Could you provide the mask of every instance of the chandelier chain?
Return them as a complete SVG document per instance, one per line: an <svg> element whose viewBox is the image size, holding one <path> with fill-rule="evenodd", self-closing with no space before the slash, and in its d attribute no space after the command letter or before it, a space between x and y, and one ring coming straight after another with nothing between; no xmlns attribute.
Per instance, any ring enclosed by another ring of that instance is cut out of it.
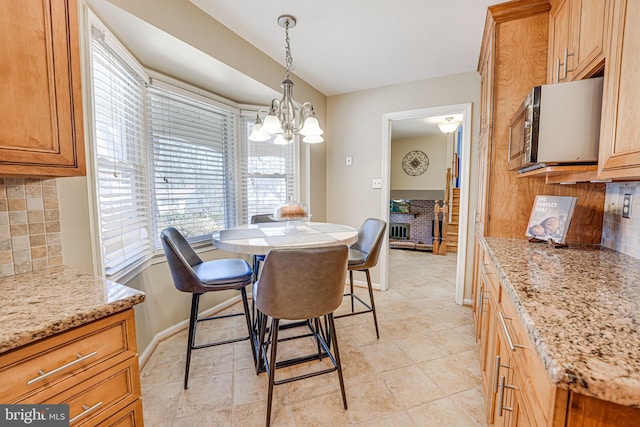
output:
<svg viewBox="0 0 640 427"><path fill-rule="evenodd" d="M285 60L286 66L286 79L290 79L290 73L293 69L293 59L291 53L289 33L289 21L287 21L285 25L285 38L286 46L285 44L286 54Z"/></svg>

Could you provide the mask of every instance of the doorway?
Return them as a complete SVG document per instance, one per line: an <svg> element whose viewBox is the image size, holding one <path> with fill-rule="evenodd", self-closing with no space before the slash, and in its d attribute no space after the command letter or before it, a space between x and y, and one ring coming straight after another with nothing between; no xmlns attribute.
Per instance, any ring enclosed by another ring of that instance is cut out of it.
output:
<svg viewBox="0 0 640 427"><path fill-rule="evenodd" d="M461 159L459 176L460 198L460 206L456 273L455 302L463 305L465 288L466 260L470 193L469 188L470 165L471 161L471 103L466 103L387 113L383 115L382 169L382 188L380 204L380 215L389 223L390 214L389 210L391 166L391 144L393 121L426 118L440 116L462 115L461 125L462 129L462 141L460 152ZM388 290L388 280L389 260L388 251L383 251L380 255L381 276L380 280L381 290Z"/></svg>

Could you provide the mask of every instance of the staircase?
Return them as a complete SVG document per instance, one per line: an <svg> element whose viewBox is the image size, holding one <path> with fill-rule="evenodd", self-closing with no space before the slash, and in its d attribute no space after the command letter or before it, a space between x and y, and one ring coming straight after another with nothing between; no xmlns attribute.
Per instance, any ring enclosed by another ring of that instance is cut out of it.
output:
<svg viewBox="0 0 640 427"><path fill-rule="evenodd" d="M460 202L460 188L451 188L451 197L449 203L451 211L451 221L447 224L446 233L446 252L457 253L458 243L458 233Z"/></svg>

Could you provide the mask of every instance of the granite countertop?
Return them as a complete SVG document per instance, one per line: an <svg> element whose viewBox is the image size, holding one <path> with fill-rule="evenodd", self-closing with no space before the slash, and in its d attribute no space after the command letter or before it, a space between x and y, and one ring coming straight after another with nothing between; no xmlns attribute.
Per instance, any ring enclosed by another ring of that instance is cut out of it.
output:
<svg viewBox="0 0 640 427"><path fill-rule="evenodd" d="M107 280L68 266L61 266L43 270L0 278L0 299L3 303L0 307L0 353L10 350L124 310L144 301L145 293L126 286Z"/></svg>
<svg viewBox="0 0 640 427"><path fill-rule="evenodd" d="M640 260L596 245L571 245L567 248L554 248L542 243L530 243L525 240L486 238L485 245L496 266L507 293L513 301L551 380L559 387L626 406L640 407Z"/></svg>

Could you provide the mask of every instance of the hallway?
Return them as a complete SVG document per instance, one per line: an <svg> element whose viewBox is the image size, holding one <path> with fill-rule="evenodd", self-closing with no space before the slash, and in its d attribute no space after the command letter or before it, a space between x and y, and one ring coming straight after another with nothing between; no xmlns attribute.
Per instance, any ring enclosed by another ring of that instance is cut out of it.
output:
<svg viewBox="0 0 640 427"><path fill-rule="evenodd" d="M368 314L337 319L337 325L349 410L343 410L336 373L324 375L275 387L272 426L468 426L473 427L486 425L477 350L474 340L471 308L454 304L456 254L435 256L429 252L390 250L389 291L375 293L381 340L376 340L372 317ZM256 376L248 343L243 342L193 352L189 391L182 389L186 341L186 330L160 343L141 373L145 425L153 426L263 426L265 418L267 390L267 375ZM241 317L203 324L198 333L199 341L247 332ZM300 366L277 370L277 375L299 373ZM364 280L364 273L355 273L355 280ZM286 347L282 345L283 356L287 358ZM366 294L366 289L358 289L358 294Z"/></svg>

